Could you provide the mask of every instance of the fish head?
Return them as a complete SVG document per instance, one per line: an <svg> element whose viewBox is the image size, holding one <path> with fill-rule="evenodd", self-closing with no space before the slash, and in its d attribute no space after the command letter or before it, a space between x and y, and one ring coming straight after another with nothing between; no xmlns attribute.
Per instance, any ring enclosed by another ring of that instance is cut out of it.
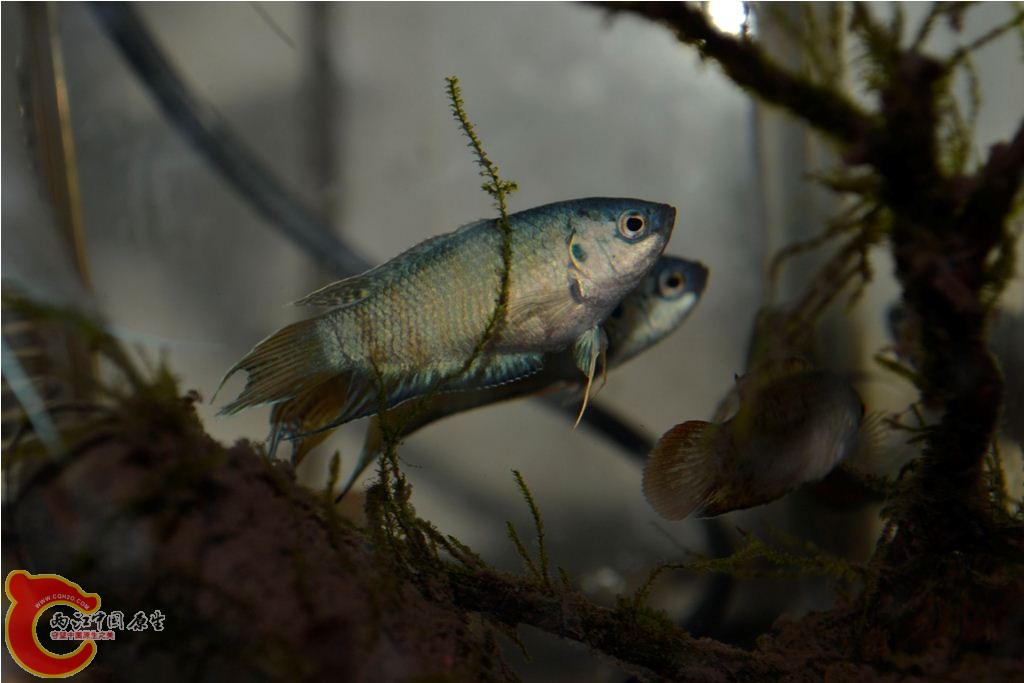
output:
<svg viewBox="0 0 1024 683"><path fill-rule="evenodd" d="M568 244L570 275L577 282L581 298L590 300L597 305L607 307L606 315L652 268L665 247L674 227L676 212L673 206L635 199L609 198L589 198L574 201L570 207Z"/></svg>
<svg viewBox="0 0 1024 683"><path fill-rule="evenodd" d="M678 257L662 255L653 268L641 281L639 285L614 309L603 325L609 337L609 363L620 364L656 344L680 326L694 310L702 295L707 283L709 270L702 263Z"/></svg>

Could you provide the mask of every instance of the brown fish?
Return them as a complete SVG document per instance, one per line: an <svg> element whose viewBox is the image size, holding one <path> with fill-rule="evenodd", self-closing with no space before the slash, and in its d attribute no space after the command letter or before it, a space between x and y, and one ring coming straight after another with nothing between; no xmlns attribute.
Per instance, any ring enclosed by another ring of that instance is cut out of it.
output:
<svg viewBox="0 0 1024 683"><path fill-rule="evenodd" d="M694 513L703 518L760 505L778 499L804 483L821 479L856 449L864 412L862 400L846 380L832 373L814 369L799 360L773 364L736 380L740 406L735 416L723 422L688 421L671 428L657 443L644 470L643 489L648 502L663 517L677 521Z"/></svg>

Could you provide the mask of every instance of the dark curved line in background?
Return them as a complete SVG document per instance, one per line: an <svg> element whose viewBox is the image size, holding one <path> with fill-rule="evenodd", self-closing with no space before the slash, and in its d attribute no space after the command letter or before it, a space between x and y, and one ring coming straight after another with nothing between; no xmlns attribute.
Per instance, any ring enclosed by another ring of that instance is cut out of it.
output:
<svg viewBox="0 0 1024 683"><path fill-rule="evenodd" d="M107 34L119 48L124 58L160 105L163 112L199 153L211 163L237 192L317 263L340 277L349 277L364 272L372 265L336 237L330 226L316 216L266 168L210 107L195 97L157 45L148 30L131 7L123 3L91 3L91 9Z"/></svg>
<svg viewBox="0 0 1024 683"><path fill-rule="evenodd" d="M149 31L128 4L116 3L90 3L92 11L109 38L117 45L126 61L159 104L165 115L203 157L270 223L302 249L311 259L339 277L347 277L364 272L372 265L338 238L330 226L316 216L267 169L211 108L193 94L157 45ZM652 439L604 406L592 402L583 417L583 423L619 447L634 460L642 464L653 446ZM722 620L734 583L733 577L718 573L709 578L709 588L694 610L681 624L695 636L707 635L716 630ZM733 552L733 543L723 522L710 518L701 522L709 555L717 558ZM576 408L546 401L549 405L575 416Z"/></svg>

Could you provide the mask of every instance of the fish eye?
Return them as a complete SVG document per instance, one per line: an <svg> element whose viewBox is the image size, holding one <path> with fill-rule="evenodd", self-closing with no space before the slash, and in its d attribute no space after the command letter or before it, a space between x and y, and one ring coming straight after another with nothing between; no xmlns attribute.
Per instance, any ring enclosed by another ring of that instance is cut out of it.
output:
<svg viewBox="0 0 1024 683"><path fill-rule="evenodd" d="M621 303L611 312L610 317L617 320L622 318L624 314L624 309Z"/></svg>
<svg viewBox="0 0 1024 683"><path fill-rule="evenodd" d="M644 232L646 222L643 216L638 214L633 213L623 215L619 221L619 231L621 235L627 239L632 240L638 239Z"/></svg>
<svg viewBox="0 0 1024 683"><path fill-rule="evenodd" d="M658 286L659 294L666 297L670 297L678 294L682 291L686 284L686 277L681 271L664 271L659 277Z"/></svg>

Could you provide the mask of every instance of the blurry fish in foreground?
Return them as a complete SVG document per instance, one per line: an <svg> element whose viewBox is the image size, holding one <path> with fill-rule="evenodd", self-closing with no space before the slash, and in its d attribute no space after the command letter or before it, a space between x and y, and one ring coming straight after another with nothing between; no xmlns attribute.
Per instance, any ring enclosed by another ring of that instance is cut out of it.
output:
<svg viewBox="0 0 1024 683"><path fill-rule="evenodd" d="M220 412L228 415L257 404L289 402L274 418L306 422L305 413L312 410L324 430L436 390L453 391L497 386L539 372L546 353L572 348L577 366L591 380L608 341L599 324L653 266L673 231L675 208L635 199L588 198L555 203L510 215L509 289L507 305L484 352L478 352L502 289L504 237L497 220L483 220L426 241L362 275L328 285L296 303L332 308L326 314L285 327L261 342L229 371L223 381L241 369L249 373L244 390ZM329 406L309 394L325 383L333 384L335 403Z"/></svg>
<svg viewBox="0 0 1024 683"><path fill-rule="evenodd" d="M657 443L644 470L643 489L648 502L664 518L678 520L693 514L709 517L774 501L805 483L821 479L857 449L865 409L859 396L845 379L828 372L814 369L802 361L791 360L771 364L737 379L739 407L735 416L724 422L687 421L671 429Z"/></svg>
<svg viewBox="0 0 1024 683"><path fill-rule="evenodd" d="M629 294L602 325L608 336L607 365L609 369L616 367L656 344L680 326L694 310L702 295L708 281L708 269L701 263L672 256L662 256L654 268L633 292ZM564 352L546 357L543 370L536 374L500 387L439 395L422 402L408 402L388 412L386 419L391 438L400 440L427 425L457 413L527 396L582 388L583 379L569 353ZM356 467L342 491L343 496L351 487L356 479L381 452L384 440L380 416L374 416L369 423L362 452ZM310 439L305 439L296 444L295 454L298 458L308 452Z"/></svg>

